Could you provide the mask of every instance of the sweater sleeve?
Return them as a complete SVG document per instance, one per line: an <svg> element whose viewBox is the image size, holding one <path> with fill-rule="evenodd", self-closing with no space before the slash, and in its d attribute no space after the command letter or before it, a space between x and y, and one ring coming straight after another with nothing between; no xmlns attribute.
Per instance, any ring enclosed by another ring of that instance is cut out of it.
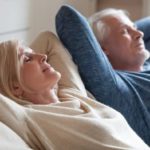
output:
<svg viewBox="0 0 150 150"><path fill-rule="evenodd" d="M118 90L117 86L118 82L115 81L120 79L116 72L114 71L112 67L100 46L95 37L86 19L78 12L74 9L70 7L66 6L63 6L59 11L57 14L56 19L56 27L57 33L60 39L72 56L74 61L77 65L82 79L87 89L88 90L93 94L98 101L112 100L114 97L115 99L118 94ZM119 97L120 99L120 95L119 93Z"/></svg>

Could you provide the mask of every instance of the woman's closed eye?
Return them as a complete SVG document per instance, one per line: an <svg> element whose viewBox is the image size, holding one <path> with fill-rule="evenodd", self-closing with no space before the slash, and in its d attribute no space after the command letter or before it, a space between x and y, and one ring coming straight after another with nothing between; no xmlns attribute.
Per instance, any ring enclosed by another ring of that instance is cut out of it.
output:
<svg viewBox="0 0 150 150"><path fill-rule="evenodd" d="M24 59L24 63L32 61L32 56L25 56Z"/></svg>

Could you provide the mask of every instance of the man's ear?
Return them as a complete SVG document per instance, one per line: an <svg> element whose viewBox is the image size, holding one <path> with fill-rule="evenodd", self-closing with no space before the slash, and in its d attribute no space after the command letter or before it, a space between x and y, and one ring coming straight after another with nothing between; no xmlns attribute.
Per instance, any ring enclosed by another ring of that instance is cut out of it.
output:
<svg viewBox="0 0 150 150"><path fill-rule="evenodd" d="M18 97L22 96L23 91L20 85L21 84L15 83L14 82L12 91L13 95L16 95L14 96Z"/></svg>

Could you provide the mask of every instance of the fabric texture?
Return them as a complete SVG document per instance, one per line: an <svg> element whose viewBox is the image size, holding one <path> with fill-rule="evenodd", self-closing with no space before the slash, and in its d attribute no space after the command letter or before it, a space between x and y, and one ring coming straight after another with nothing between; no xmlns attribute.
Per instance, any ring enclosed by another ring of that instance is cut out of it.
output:
<svg viewBox="0 0 150 150"><path fill-rule="evenodd" d="M48 105L36 105L32 104L24 105L20 105L5 97L0 94L0 121L6 125L22 139L26 142L30 148L37 150L92 150L90 149L99 150L141 150L148 150L150 149L136 134L130 127L122 115L118 112L113 109L87 97L86 95L86 91L78 73L75 65L72 61L71 57L52 33L48 32L43 32L40 36L36 41L32 43L31 47L35 50L48 54L49 60L54 65L55 63L55 69L59 70L63 74L62 79L59 84L58 89L59 97L61 102Z"/></svg>
<svg viewBox="0 0 150 150"><path fill-rule="evenodd" d="M73 8L66 5L67 6L62 6L57 14L56 19L56 27L57 33L60 39L64 45L68 50L72 56L75 63L77 64L79 72L87 90L90 91L97 100L117 110L122 113L130 125L143 140L150 145L150 132L148 132L150 129L150 96L149 92L150 82L150 71L146 71L141 73L127 72L118 71L113 69L111 65L96 39L86 19L83 15Z"/></svg>

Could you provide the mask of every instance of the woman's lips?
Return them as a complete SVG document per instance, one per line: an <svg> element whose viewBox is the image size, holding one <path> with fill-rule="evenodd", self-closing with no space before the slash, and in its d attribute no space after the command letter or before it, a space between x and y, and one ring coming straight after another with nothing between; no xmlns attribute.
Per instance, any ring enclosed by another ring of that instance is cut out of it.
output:
<svg viewBox="0 0 150 150"><path fill-rule="evenodd" d="M43 69L43 72L55 70L54 69L52 66L49 65L47 66Z"/></svg>
<svg viewBox="0 0 150 150"><path fill-rule="evenodd" d="M43 72L47 72L46 71L51 69L52 67L49 65L48 65L44 67Z"/></svg>

